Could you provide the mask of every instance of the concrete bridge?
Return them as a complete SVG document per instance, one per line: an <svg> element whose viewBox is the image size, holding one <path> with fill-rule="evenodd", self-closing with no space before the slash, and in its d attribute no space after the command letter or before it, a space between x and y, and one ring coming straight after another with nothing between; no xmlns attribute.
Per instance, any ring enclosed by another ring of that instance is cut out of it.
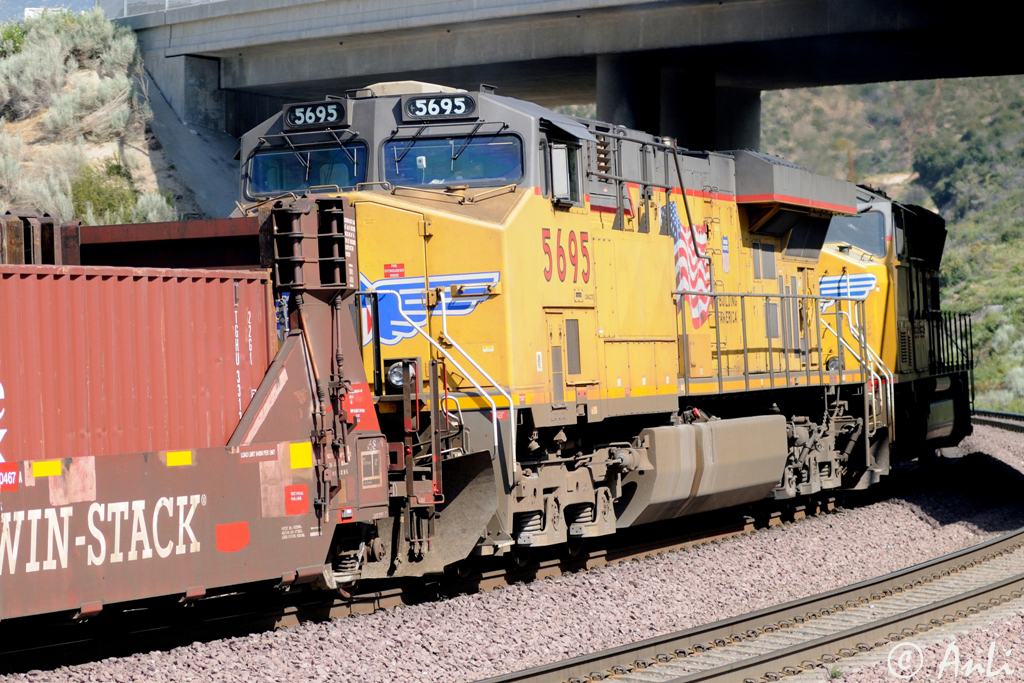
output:
<svg viewBox="0 0 1024 683"><path fill-rule="evenodd" d="M991 75L1024 72L1024 52L1016 48L1009 16L999 17L998 7L933 0L526 0L227 0L163 9L163 0L149 0L150 11L121 19L137 31L149 71L182 120L238 134L280 109L283 102L317 99L377 81L409 78L474 89L482 82L497 86L499 92L549 105L598 102L598 118L676 137L689 148L759 148L760 91L766 89L940 77ZM110 15L119 15L124 0L100 0Z"/></svg>

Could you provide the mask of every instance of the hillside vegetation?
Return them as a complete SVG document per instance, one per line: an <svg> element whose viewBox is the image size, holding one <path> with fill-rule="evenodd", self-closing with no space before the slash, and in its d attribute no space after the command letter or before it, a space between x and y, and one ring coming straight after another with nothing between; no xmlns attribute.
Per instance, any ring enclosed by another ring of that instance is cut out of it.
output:
<svg viewBox="0 0 1024 683"><path fill-rule="evenodd" d="M824 174L847 178L852 157L855 180L884 188L895 198L935 208L946 218L949 234L941 272L943 308L973 313L979 407L1024 412L1024 91L1024 76L906 82L766 92L762 97L762 148Z"/></svg>
<svg viewBox="0 0 1024 683"><path fill-rule="evenodd" d="M0 211L48 213L63 220L79 219L89 224L174 220L177 216L173 194L164 189L170 185L162 180L159 162L155 166L151 153L158 143L146 134L146 122L151 116L145 97L146 87L134 33L107 20L99 9L75 14L68 11L48 12L37 18L0 25Z"/></svg>

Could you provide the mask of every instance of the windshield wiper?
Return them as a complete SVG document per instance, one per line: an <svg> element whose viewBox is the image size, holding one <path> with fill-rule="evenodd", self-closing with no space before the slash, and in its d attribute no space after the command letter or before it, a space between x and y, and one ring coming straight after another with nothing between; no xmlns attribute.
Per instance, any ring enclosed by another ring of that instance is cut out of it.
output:
<svg viewBox="0 0 1024 683"><path fill-rule="evenodd" d="M358 176L358 162L356 156L350 151L348 147L341 139L335 131L329 130L342 151L353 165L353 174Z"/></svg>
<svg viewBox="0 0 1024 683"><path fill-rule="evenodd" d="M404 158L413 147L417 140L427 127L427 125L423 124L412 137L409 143L396 160L396 167Z"/></svg>
<svg viewBox="0 0 1024 683"><path fill-rule="evenodd" d="M287 135L281 135L295 156L303 166L306 172L306 180L308 180L309 168L309 161L305 159L292 142Z"/></svg>
<svg viewBox="0 0 1024 683"><path fill-rule="evenodd" d="M466 137L464 141L457 151L454 151L451 158L453 164L459 157L466 148L471 140L475 135L484 123L483 121L479 121L472 130Z"/></svg>

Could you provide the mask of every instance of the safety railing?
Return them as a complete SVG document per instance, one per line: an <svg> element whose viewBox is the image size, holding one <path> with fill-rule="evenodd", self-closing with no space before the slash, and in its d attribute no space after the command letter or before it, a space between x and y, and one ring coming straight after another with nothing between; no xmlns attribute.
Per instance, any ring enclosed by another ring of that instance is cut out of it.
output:
<svg viewBox="0 0 1024 683"><path fill-rule="evenodd" d="M965 313L957 313L945 311L931 311L928 319L930 336L929 361L929 370L934 374L948 372L973 371L973 341L970 315Z"/></svg>
<svg viewBox="0 0 1024 683"><path fill-rule="evenodd" d="M851 336L867 354L865 358L850 349L858 362L863 362L868 370L870 382L869 387L869 400L867 404L868 416L868 435L872 437L880 426L888 426L892 428L894 424L893 375L870 346L864 339L853 324L851 317L846 317L847 328ZM836 331L826 321L825 326L827 331L834 336L838 337ZM843 346L848 347L844 339ZM879 416L884 415L884 419Z"/></svg>
<svg viewBox="0 0 1024 683"><path fill-rule="evenodd" d="M753 388L752 377L760 376L769 378L769 386L776 387L776 377L785 377L785 386L791 386L801 376L808 385L816 375L819 384L826 384L826 375L842 374L855 368L865 381L872 373L864 311L865 301L854 298L796 294L717 292L678 290L674 293L680 318L678 328L682 350L682 375L685 393L690 394L693 381L708 380L706 376L695 377L691 369L691 340L696 334L705 335L709 332L696 333L691 322L702 318L693 311L706 311L705 322L714 328L714 348L710 355L719 392L724 392L726 378L738 378L741 368L745 391ZM743 343L730 349L723 348L723 329L732 335L738 332ZM836 339L834 348L826 350L823 330ZM752 328L752 320L760 321L758 329Z"/></svg>
<svg viewBox="0 0 1024 683"><path fill-rule="evenodd" d="M210 4L226 0L97 0L96 5L102 9L108 18L114 19L185 7Z"/></svg>
<svg viewBox="0 0 1024 683"><path fill-rule="evenodd" d="M397 311L402 318L458 371L462 377L466 378L491 408L492 441L494 458L500 455L499 410L494 398L481 385L452 355L425 330L410 317L403 308L401 292L384 288L373 288L358 292L360 296L371 297L371 305L375 305L375 300L382 296L388 295L395 296ZM510 394L504 389L464 350L452 338L447 328L447 308L449 297L445 292L441 296L442 333L446 342L459 352L467 363L484 377L508 403L510 423L510 451L515 454L515 408ZM375 375L379 366L380 358L375 345ZM375 314L374 321L379 319Z"/></svg>
<svg viewBox="0 0 1024 683"><path fill-rule="evenodd" d="M884 409L885 423L890 427L889 438L895 439L894 429L895 425L895 377L893 373L869 343L865 341L864 345L868 353L868 358L872 372L872 404L876 420L879 412L878 408ZM860 342L860 336L855 327L850 324L849 329L851 334ZM873 434L875 425L869 432ZM876 403L885 403L881 406L877 406Z"/></svg>

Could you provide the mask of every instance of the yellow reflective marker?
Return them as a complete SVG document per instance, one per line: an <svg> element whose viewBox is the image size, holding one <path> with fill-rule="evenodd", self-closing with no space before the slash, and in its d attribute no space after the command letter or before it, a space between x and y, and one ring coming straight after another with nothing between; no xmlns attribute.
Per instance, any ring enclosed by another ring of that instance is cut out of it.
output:
<svg viewBox="0 0 1024 683"><path fill-rule="evenodd" d="M185 466L192 465L192 451L169 451L167 454L167 458L166 462L167 466Z"/></svg>
<svg viewBox="0 0 1024 683"><path fill-rule="evenodd" d="M60 459L53 460L33 461L32 466L33 476L37 478L57 476L61 476L62 472L62 464Z"/></svg>
<svg viewBox="0 0 1024 683"><path fill-rule="evenodd" d="M308 469L313 467L313 459L312 444L308 442L294 443L290 444L290 457L291 469Z"/></svg>

